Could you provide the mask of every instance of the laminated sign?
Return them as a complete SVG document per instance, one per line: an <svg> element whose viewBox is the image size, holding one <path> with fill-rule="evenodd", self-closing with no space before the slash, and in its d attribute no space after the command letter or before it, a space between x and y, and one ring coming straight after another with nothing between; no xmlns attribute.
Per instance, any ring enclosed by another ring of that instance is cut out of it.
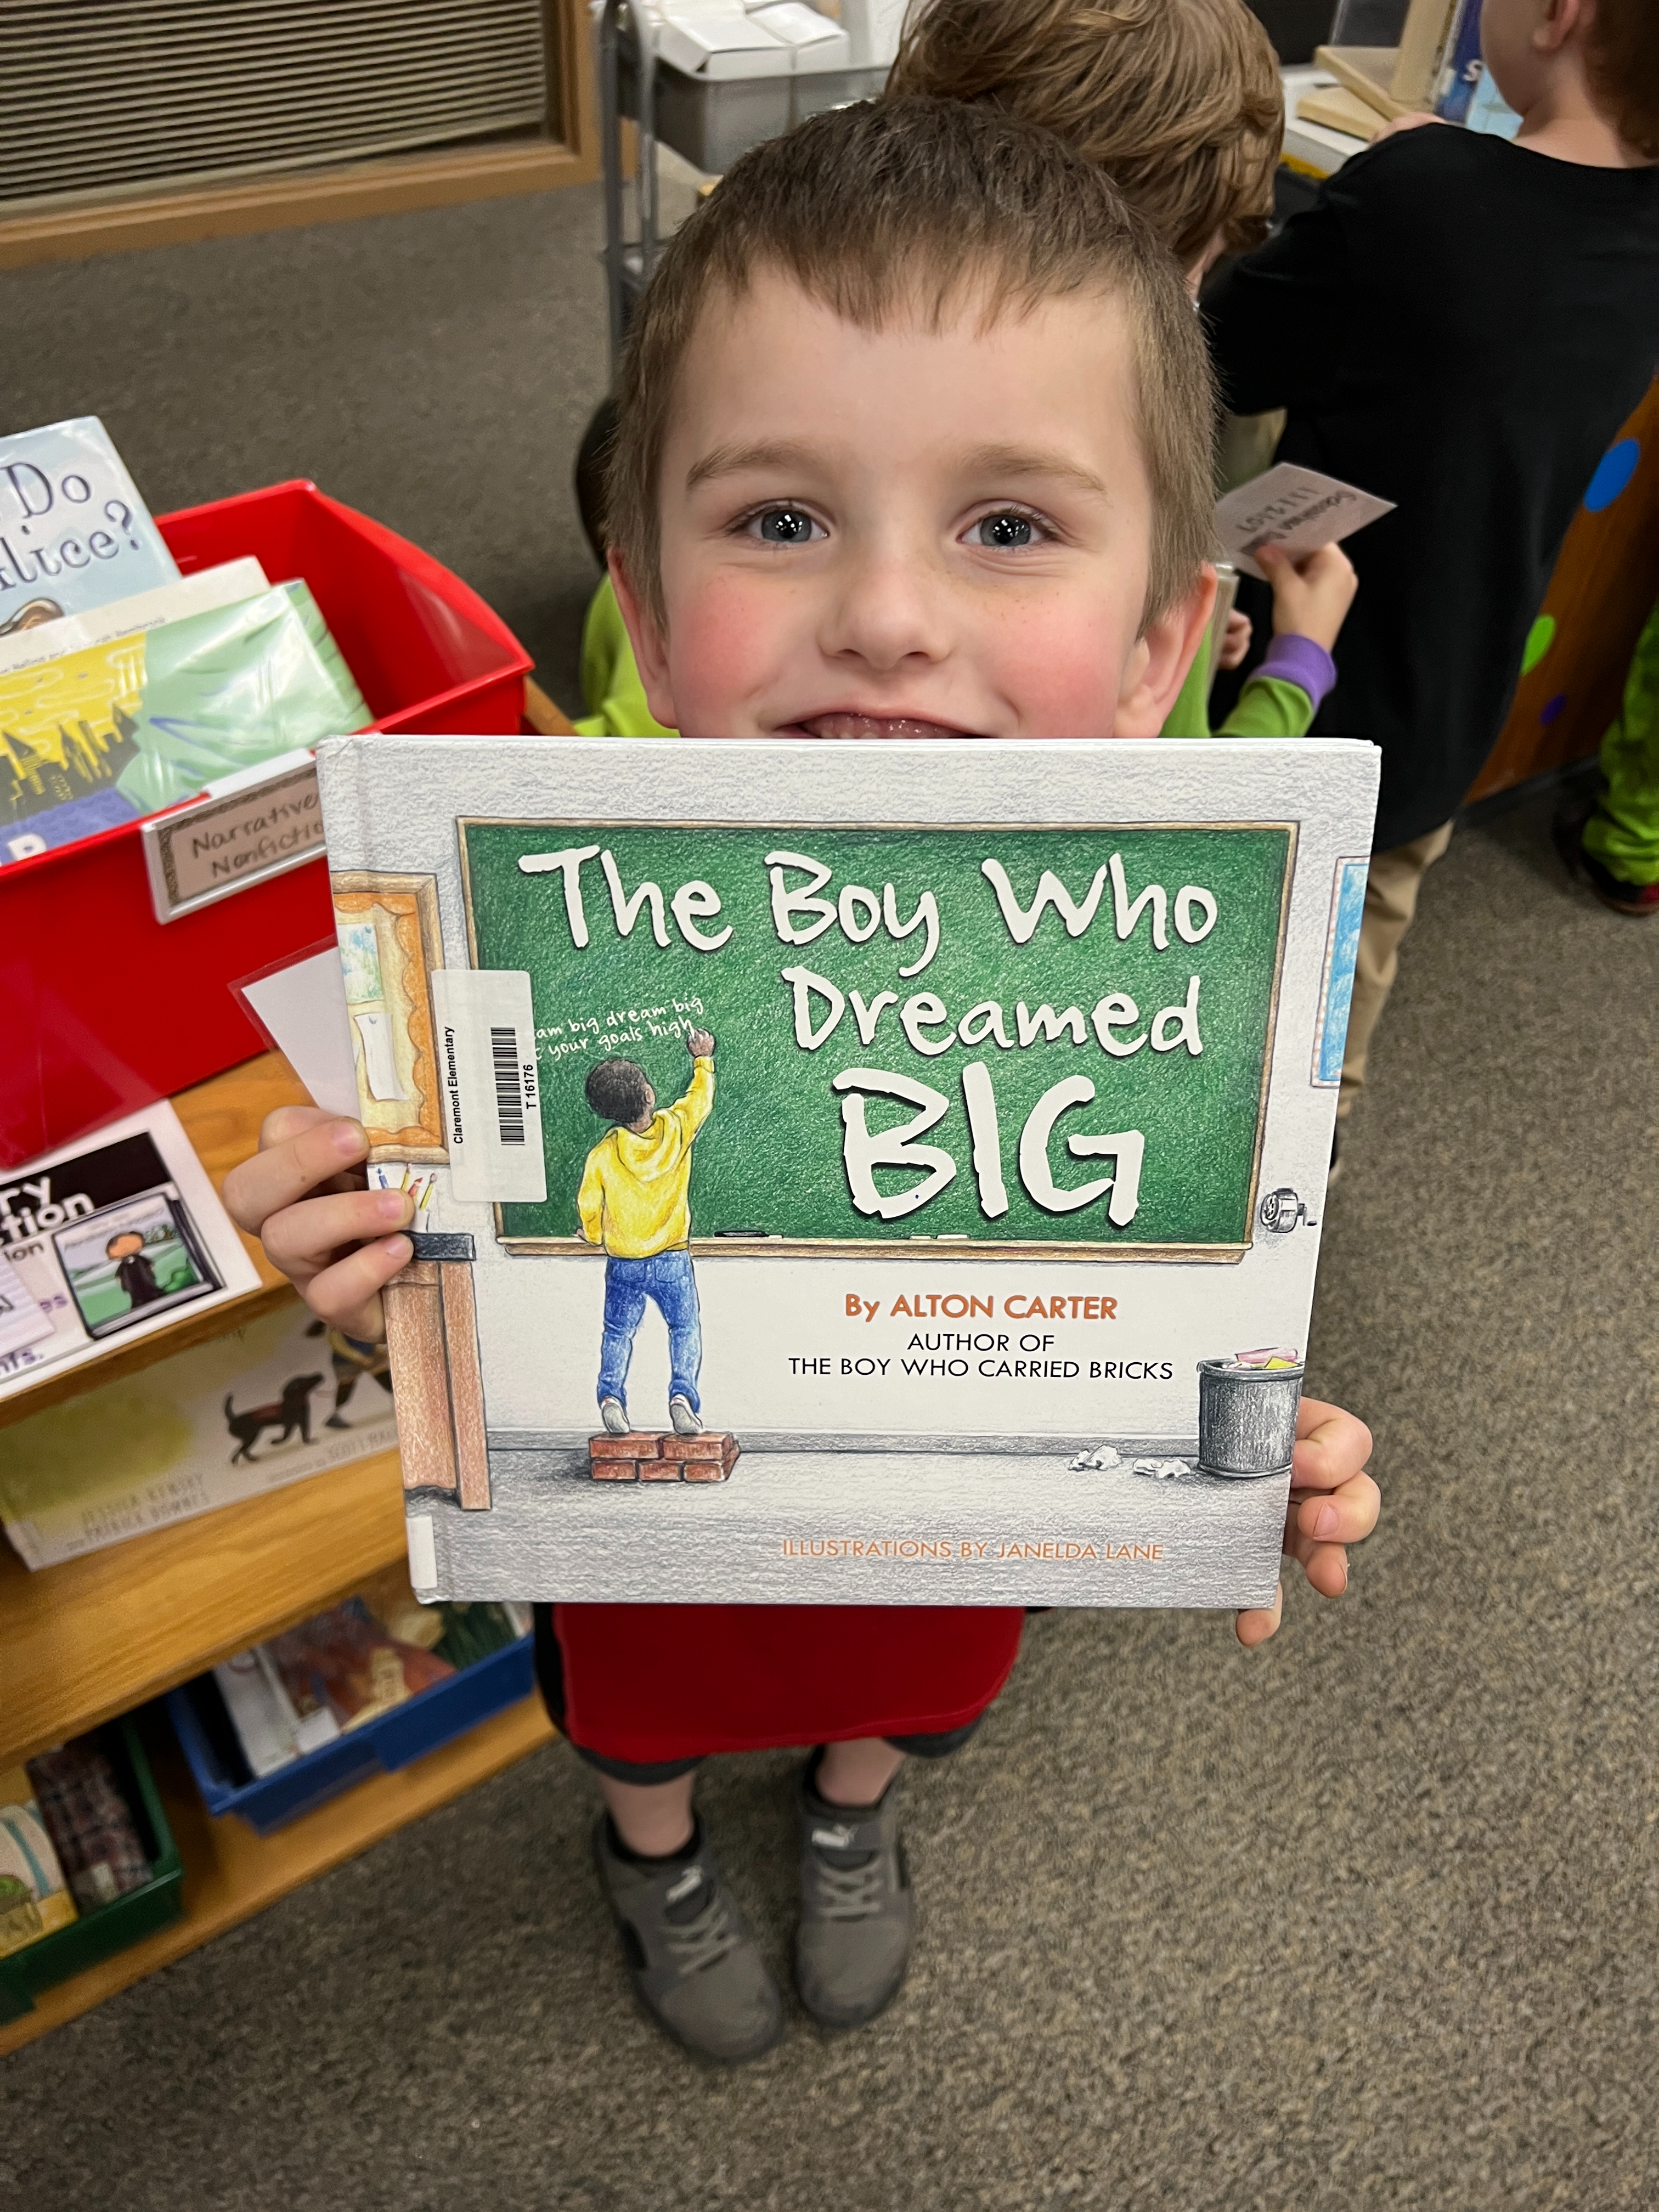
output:
<svg viewBox="0 0 1659 2212"><path fill-rule="evenodd" d="M374 1182L412 1192L415 1257L386 1296L416 1588L458 1599L1241 1606L1269 1602L1276 1577L1376 781L1375 750L1339 742L668 745L383 735L327 742L318 757L354 1060Z"/></svg>

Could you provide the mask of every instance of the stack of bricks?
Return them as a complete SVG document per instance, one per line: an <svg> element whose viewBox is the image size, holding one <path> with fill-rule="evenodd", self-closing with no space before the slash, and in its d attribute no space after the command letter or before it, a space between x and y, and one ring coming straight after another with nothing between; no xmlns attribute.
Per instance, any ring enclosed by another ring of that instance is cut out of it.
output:
<svg viewBox="0 0 1659 2212"><path fill-rule="evenodd" d="M653 1432L629 1432L618 1436L602 1434L590 1437L590 1473L594 1480L719 1482L726 1480L740 1453L737 1440L728 1432L707 1432L692 1437Z"/></svg>

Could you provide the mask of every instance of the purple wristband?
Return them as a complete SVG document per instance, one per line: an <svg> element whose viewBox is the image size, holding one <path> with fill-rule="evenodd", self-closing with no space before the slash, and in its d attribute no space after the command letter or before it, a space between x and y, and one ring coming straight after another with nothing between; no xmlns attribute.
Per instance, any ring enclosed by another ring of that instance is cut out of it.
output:
<svg viewBox="0 0 1659 2212"><path fill-rule="evenodd" d="M1275 635L1265 656L1253 673L1255 678L1283 681L1297 685L1308 694L1316 711L1336 681L1336 666L1330 653L1315 641L1298 633Z"/></svg>

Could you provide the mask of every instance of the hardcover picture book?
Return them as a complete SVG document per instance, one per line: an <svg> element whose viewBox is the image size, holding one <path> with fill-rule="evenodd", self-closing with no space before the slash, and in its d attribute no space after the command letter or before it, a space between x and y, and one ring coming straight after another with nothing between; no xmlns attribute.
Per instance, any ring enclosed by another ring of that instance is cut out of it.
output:
<svg viewBox="0 0 1659 2212"><path fill-rule="evenodd" d="M0 637L178 580L179 570L101 422L88 416L0 438Z"/></svg>
<svg viewBox="0 0 1659 2212"><path fill-rule="evenodd" d="M395 1447L398 1436L384 1355L365 1351L314 1318L296 1300L274 1313L33 1415L8 1430L0 1462L0 1516L12 1546L32 1570L44 1567Z"/></svg>
<svg viewBox="0 0 1659 2212"><path fill-rule="evenodd" d="M1231 1606L1270 1602L1278 1562L1376 786L1375 750L1340 741L806 745L371 736L329 741L318 757L351 1042L374 1181L415 1194L414 1260L386 1293L416 1589L453 1599Z"/></svg>

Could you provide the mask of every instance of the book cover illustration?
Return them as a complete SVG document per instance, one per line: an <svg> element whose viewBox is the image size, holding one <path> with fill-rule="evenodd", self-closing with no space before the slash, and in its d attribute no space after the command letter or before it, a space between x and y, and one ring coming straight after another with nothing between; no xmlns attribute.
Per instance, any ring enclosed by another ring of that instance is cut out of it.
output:
<svg viewBox="0 0 1659 2212"><path fill-rule="evenodd" d="M34 1786L25 1767L0 1772L0 1957L4 1957L74 1922L79 1916L35 1797Z"/></svg>
<svg viewBox="0 0 1659 2212"><path fill-rule="evenodd" d="M179 571L103 426L97 417L88 416L0 438L0 637L177 580Z"/></svg>
<svg viewBox="0 0 1659 2212"><path fill-rule="evenodd" d="M1276 1576L1354 950L1354 886L1371 834L1376 753L1340 742L830 747L375 737L331 741L319 754L347 1001L373 1179L416 1192L415 1260L386 1292L416 1588L450 1597L1210 1605L1267 1602Z"/></svg>
<svg viewBox="0 0 1659 2212"><path fill-rule="evenodd" d="M179 1314L258 1287L258 1276L169 1103L163 1103L110 1126L93 1145L81 1143L9 1172L0 1192L0 1398L26 1388L46 1369L80 1364L112 1341L151 1333Z"/></svg>
<svg viewBox="0 0 1659 2212"><path fill-rule="evenodd" d="M395 1447L397 1436L386 1356L359 1347L296 1304L34 1415L9 1429L0 1472L0 1510L9 1541L32 1569L43 1567Z"/></svg>
<svg viewBox="0 0 1659 2212"><path fill-rule="evenodd" d="M173 805L222 778L310 746L324 735L367 726L371 715L305 583L293 583L0 674L0 860L24 858Z"/></svg>

